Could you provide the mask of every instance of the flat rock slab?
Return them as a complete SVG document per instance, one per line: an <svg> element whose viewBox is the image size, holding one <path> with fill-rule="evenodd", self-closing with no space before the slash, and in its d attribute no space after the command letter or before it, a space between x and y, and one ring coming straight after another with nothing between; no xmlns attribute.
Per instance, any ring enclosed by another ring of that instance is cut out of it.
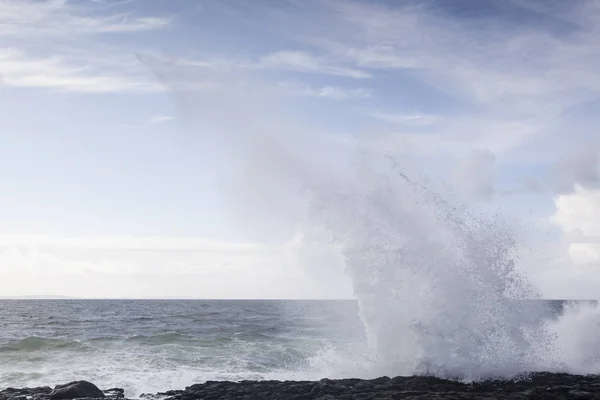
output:
<svg viewBox="0 0 600 400"><path fill-rule="evenodd" d="M190 386L183 390L173 390L161 393L141 395L142 399L187 400L219 400L223 399L268 400L337 400L356 399L360 400L409 399L580 399L600 399L600 376L593 375L585 376L564 374L536 373L526 378L512 381L490 381L468 384L429 377L402 377L390 378L384 377L370 380L352 379L309 381L245 381L239 382L211 381ZM16 389L7 389L0 392L0 400L51 400L58 399L50 396L58 390L80 382L75 382L70 384L58 386L54 391L48 387ZM122 389L112 389L96 392L86 383L86 398L110 400L124 400Z"/></svg>

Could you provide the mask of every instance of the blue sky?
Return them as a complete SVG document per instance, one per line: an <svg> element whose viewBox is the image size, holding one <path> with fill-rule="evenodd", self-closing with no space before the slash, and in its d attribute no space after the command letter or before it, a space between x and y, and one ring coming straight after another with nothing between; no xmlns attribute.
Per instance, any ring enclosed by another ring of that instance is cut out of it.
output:
<svg viewBox="0 0 600 400"><path fill-rule="evenodd" d="M189 1L139 0L41 1L11 0L0 3L0 180L4 191L0 199L0 295L51 294L100 297L190 296L195 297L346 297L352 294L348 280L340 275L344 265L319 269L302 265L340 258L306 223L306 202L284 173L265 160L289 151L317 168L347 170L361 145L373 152L393 152L424 174L454 187L474 207L503 210L534 232L528 240L544 248L544 261L534 258L522 266L547 297L596 297L600 276L600 207L598 201L598 123L600 6L598 2L514 1L419 2L351 1ZM271 152L259 153L257 138L277 139ZM322 284L329 279L340 283L334 290ZM121 283L110 285L116 273Z"/></svg>

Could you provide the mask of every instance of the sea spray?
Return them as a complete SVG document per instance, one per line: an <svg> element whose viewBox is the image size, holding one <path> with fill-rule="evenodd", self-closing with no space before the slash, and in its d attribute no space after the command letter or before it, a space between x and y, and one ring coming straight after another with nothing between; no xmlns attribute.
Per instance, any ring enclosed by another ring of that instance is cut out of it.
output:
<svg viewBox="0 0 600 400"><path fill-rule="evenodd" d="M597 309L589 311L579 325L589 332L572 336L566 322L575 318L572 311L554 321L549 321L545 303L536 301L541 296L517 268L519 244L510 223L500 215L474 211L447 190L439 190L416 171L409 173L397 166L403 157L389 154L385 148L392 142L383 137L345 140L349 151L343 159L352 160L351 154L369 154L362 163L350 162L333 172L322 157L324 140L295 124L284 123L277 103L263 90L245 90L251 97L241 95L233 82L242 78L211 70L201 71L202 78L220 83L219 96L204 96L177 89L179 67L166 66L158 60L145 60L167 86L171 85L180 105L186 103L181 114L212 128L200 130L199 134L208 144L213 136L223 135L221 143L236 149L237 164L244 165L239 178L263 203L271 205L276 192L277 203L278 215L262 214L265 221L288 217L280 211L299 196L294 188L303 187L302 197L309 199L312 223L327 230L336 244L342 248L347 273L351 278L367 337L367 350L361 347L334 356L342 375L364 376L426 374L471 380L492 377L511 377L531 371L571 371L600 372L597 363L586 361L585 353L598 354L598 347L587 349L576 338L581 338L592 347L598 345L591 339L597 334ZM231 148L211 148L213 154L228 154ZM244 210L248 207L243 196L234 199ZM321 357L332 357L332 349L324 349ZM337 376L340 371L322 370ZM298 151L302 146L310 151Z"/></svg>
<svg viewBox="0 0 600 400"><path fill-rule="evenodd" d="M523 372L554 368L553 338L542 318L542 303L523 303L515 300L539 298L539 294L515 268L517 246L508 223L498 216L487 217L468 210L463 206L408 178L391 162L387 168L375 160L372 168L363 163L360 172L351 181L331 180L326 192L315 192L314 216L328 227L336 240L343 245L347 272L351 277L368 337L373 369L381 374L428 374L466 379L515 375Z"/></svg>
<svg viewBox="0 0 600 400"><path fill-rule="evenodd" d="M572 301L567 303L559 317L548 323L550 331L554 333L556 340L556 347L565 372L580 374L600 374L600 309L597 301Z"/></svg>
<svg viewBox="0 0 600 400"><path fill-rule="evenodd" d="M312 216L316 224L324 225L341 248L359 305L359 312L367 334L368 349L355 373L367 377L382 375L432 375L469 381L490 378L511 378L537 371L600 374L600 310L595 302L569 302L558 317L552 319L549 302L542 300L539 292L519 270L519 249L515 224L499 213L487 213L471 208L450 190L434 183L414 170L405 175L399 158L375 152L361 152L366 157L354 165L354 173L335 177L312 187ZM355 353L345 355L347 360L355 363L362 348Z"/></svg>

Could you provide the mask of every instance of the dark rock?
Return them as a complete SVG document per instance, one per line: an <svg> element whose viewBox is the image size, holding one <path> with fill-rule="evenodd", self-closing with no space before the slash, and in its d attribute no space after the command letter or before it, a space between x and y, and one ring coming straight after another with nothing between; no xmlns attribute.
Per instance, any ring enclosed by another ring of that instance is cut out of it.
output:
<svg viewBox="0 0 600 400"><path fill-rule="evenodd" d="M280 399L301 400L358 399L362 400L379 399L535 399L600 399L600 376L580 376L560 374L537 373L519 380L507 381L489 381L471 384L429 377L396 377L391 379L386 377L370 380L347 379L343 380L324 379L319 381L280 382L276 381L210 382L190 386L183 391L176 392L165 400L230 399Z"/></svg>
<svg viewBox="0 0 600 400"><path fill-rule="evenodd" d="M89 398L98 399L107 397L105 395L98 387L91 383L86 381L77 381L66 384L56 386L49 396L50 400L63 400L72 399Z"/></svg>
<svg viewBox="0 0 600 400"><path fill-rule="evenodd" d="M154 394L145 394L139 397L146 400L225 400L229 399L262 400L282 399L291 400L335 400L438 399L462 400L474 399L600 399L600 375L581 376L565 374L536 373L518 380L507 381L493 380L471 384L429 377L384 377L370 380L352 379L325 379L318 381L255 381L227 382L211 381L190 386L183 390L175 390ZM0 400L62 400L80 398L112 400L125 400L123 389L110 389L102 392L90 382L75 382L65 385L57 386L53 392L49 387L17 389L11 388L0 391Z"/></svg>
<svg viewBox="0 0 600 400"><path fill-rule="evenodd" d="M8 388L0 392L0 400L15 400L21 398L30 398L36 400L42 398L47 398L49 394L52 390L50 387L39 387L37 388L24 388L22 389Z"/></svg>

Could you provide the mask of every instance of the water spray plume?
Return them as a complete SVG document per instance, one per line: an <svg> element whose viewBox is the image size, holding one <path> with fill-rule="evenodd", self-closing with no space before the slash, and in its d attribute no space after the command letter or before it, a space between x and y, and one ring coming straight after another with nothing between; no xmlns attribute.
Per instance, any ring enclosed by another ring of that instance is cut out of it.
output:
<svg viewBox="0 0 600 400"><path fill-rule="evenodd" d="M254 160L260 155L261 171L267 174L277 170L277 179L272 182L274 188L281 188L281 180L296 183L289 188L302 187L309 203L310 221L328 232L342 250L347 274L351 279L367 338L367 347L333 356L330 348L321 355L337 360L337 366L347 375L402 375L423 374L467 380L516 376L533 371L600 372L600 345L587 334L582 336L582 342L573 342L565 323L597 331L598 310L595 305L583 312L568 310L558 320L551 320L547 303L540 301L540 294L518 269L519 249L514 226L500 215L475 211L448 190L436 186L392 152L373 151L365 137L356 142L358 152L362 157L337 170L319 168L314 155L291 151L286 142L300 138L284 125L275 128L265 122L277 118L276 108L262 107L273 114L255 115L246 121L244 143L247 157ZM207 121L214 126L229 127L229 122L218 118ZM269 104L263 93L257 92L256 103ZM254 110L253 105L235 103L236 108ZM354 370L348 371L348 359L357 363ZM299 194L293 190L286 194L291 199ZM316 140L314 136L305 135L303 141ZM312 148L319 148L321 142L315 141ZM236 98L234 92L222 98ZM583 352L591 340L592 346Z"/></svg>

